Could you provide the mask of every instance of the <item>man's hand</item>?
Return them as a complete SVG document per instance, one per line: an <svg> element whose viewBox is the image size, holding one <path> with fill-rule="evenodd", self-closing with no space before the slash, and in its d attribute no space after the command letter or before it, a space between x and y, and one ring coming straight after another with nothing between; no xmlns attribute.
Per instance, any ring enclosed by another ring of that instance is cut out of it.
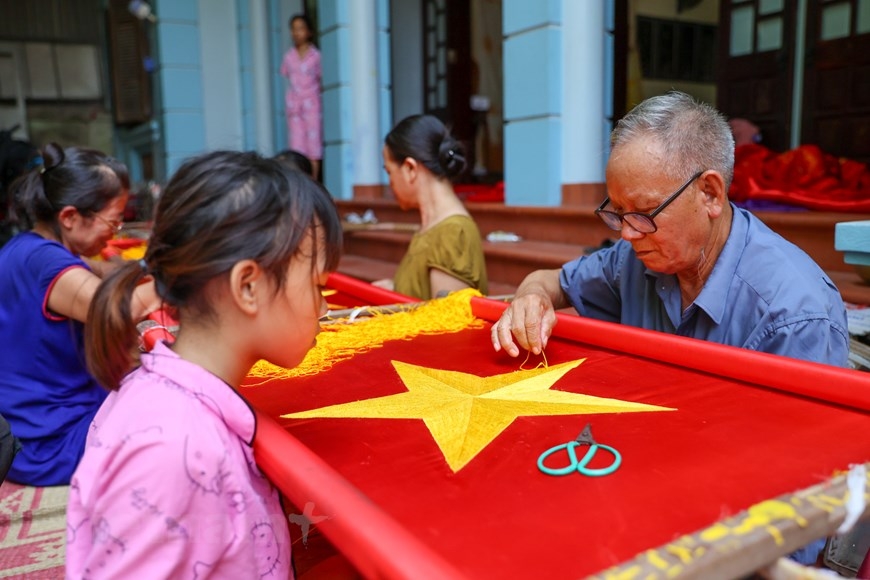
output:
<svg viewBox="0 0 870 580"><path fill-rule="evenodd" d="M536 354L540 354L546 347L548 340L557 321L555 313L556 302L561 308L565 301L559 282L559 270L535 271L525 279L518 289L514 299L491 329L492 344L496 352L504 349L506 353L513 357L519 356L520 351L517 345Z"/></svg>

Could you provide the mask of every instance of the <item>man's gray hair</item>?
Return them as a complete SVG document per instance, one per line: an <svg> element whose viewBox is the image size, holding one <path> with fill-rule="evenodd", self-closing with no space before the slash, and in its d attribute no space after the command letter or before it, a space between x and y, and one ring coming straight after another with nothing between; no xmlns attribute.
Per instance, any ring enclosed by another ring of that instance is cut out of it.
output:
<svg viewBox="0 0 870 580"><path fill-rule="evenodd" d="M734 138L726 119L720 112L710 105L697 101L689 95L678 91L672 91L667 94L646 99L619 120L610 137L612 151L629 142L642 137L652 138L661 145L665 158L663 169L678 179L688 179L694 172L713 169L720 172L725 180L726 192L733 178L734 156Z"/></svg>

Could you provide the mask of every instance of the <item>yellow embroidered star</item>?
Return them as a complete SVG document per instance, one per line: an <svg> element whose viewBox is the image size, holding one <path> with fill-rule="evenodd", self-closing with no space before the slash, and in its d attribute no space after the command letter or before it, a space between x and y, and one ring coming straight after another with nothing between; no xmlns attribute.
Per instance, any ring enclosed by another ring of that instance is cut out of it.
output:
<svg viewBox="0 0 870 580"><path fill-rule="evenodd" d="M441 450L448 464L454 472L458 472L518 417L661 411L675 410L670 408L610 399L550 389L561 377L585 361L581 359L544 368L520 371L485 377L460 372L421 367L398 361L391 362L409 391L403 393L331 406L308 411L282 415L286 419L325 417L335 418L422 419Z"/></svg>

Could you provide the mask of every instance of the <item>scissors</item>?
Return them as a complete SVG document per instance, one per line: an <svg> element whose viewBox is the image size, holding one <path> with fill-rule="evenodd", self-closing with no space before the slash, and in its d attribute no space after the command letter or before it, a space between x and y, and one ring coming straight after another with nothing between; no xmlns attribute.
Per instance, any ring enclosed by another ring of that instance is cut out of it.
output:
<svg viewBox="0 0 870 580"><path fill-rule="evenodd" d="M576 471L584 475L594 477L608 475L617 470L621 463L621 455L617 450L610 446L594 442L591 432L591 425L587 424L575 440L552 447L539 456L537 463L539 470L547 475L560 476L569 474ZM592 461L599 449L603 449L611 454L614 459L610 466L599 468L590 468L586 466ZM570 463L564 467L553 468L547 467L544 463L547 458L563 449L566 450ZM582 458L578 460L576 448L585 445L590 446Z"/></svg>

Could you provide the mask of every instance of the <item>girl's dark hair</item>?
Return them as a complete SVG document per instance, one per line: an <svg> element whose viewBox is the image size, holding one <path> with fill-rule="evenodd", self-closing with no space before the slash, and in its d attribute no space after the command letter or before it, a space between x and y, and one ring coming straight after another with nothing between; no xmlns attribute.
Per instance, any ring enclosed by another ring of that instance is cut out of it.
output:
<svg viewBox="0 0 870 580"><path fill-rule="evenodd" d="M443 123L432 115L414 115L401 120L385 138L385 144L394 160L399 163L410 157L421 163L431 172L438 177L452 180L463 172L466 167L465 149L462 144L453 137Z"/></svg>
<svg viewBox="0 0 870 580"><path fill-rule="evenodd" d="M301 14L295 14L291 16L288 22L288 27L292 27L293 23L297 20L302 20L311 34L312 36L314 32L312 24L309 18L305 15L300 13Z"/></svg>
<svg viewBox="0 0 870 580"><path fill-rule="evenodd" d="M29 172L14 182L10 188L15 201L15 212L18 220L25 229L30 229L38 222L43 222L57 228L57 216L64 207L72 206L84 215L91 215L100 211L119 195L128 189L130 184L128 172L125 165L97 150L77 147L62 148L57 143L49 143L40 151L44 165Z"/></svg>
<svg viewBox="0 0 870 580"><path fill-rule="evenodd" d="M300 246L309 234L321 231L328 272L337 268L342 246L342 229L335 204L328 192L307 175L252 152L216 151L188 160L177 171L158 200L153 229L144 259L121 267L103 281L92 300L85 329L85 348L88 368L100 383L111 390L117 388L122 378L134 365L138 334L131 315L132 293L147 273L153 275L159 297L178 314L182 328L187 317L211 317L215 314L206 289L208 281L227 274L237 262L247 259L255 260L276 283L277 290L282 289L291 259L308 259L315 271L320 247L315 235L312 256L300 255Z"/></svg>
<svg viewBox="0 0 870 580"><path fill-rule="evenodd" d="M289 168L299 170L308 175L312 175L313 171L312 163L308 157L302 153L298 151L288 149L280 152L274 156L274 159L282 163Z"/></svg>

